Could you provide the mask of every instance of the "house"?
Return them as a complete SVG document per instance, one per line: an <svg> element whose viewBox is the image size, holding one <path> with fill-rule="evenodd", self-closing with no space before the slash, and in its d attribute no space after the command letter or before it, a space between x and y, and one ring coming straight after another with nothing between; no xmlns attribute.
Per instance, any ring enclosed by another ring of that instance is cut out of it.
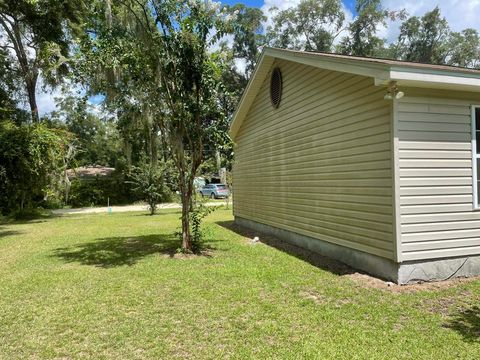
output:
<svg viewBox="0 0 480 360"><path fill-rule="evenodd" d="M480 70L318 53L310 53L266 48L233 117L230 132L235 144L235 160L233 172L234 214L236 223L259 231L273 234L297 245L339 260L361 270L398 283L438 280L480 273Z"/></svg>
<svg viewBox="0 0 480 360"><path fill-rule="evenodd" d="M93 180L99 177L107 177L111 175L115 170L115 168L108 167L96 165L94 166L84 166L73 169L66 170L67 175L70 180L77 178L84 180Z"/></svg>

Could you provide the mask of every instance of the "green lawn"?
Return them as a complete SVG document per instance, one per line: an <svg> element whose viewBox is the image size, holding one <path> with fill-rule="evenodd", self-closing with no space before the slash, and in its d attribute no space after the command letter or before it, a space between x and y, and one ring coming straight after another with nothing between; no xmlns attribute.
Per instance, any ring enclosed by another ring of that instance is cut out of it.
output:
<svg viewBox="0 0 480 360"><path fill-rule="evenodd" d="M480 280L456 282L447 286L429 286L421 288L372 287L369 281L350 275L345 267L328 272L328 264L316 258L303 259L265 244L251 244L231 226L231 211L218 210L207 218L206 235L211 251L209 256L185 258L172 255L177 243L172 234L178 227L179 212L164 212L152 217L139 213L129 213L56 217L27 222L0 225L0 359L75 359L254 358L409 359L416 358L435 359L480 358Z"/></svg>

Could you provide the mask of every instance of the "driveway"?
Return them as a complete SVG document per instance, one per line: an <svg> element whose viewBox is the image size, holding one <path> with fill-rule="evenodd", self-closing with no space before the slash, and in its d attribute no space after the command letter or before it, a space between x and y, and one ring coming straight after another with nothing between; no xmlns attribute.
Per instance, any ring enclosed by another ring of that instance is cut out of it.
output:
<svg viewBox="0 0 480 360"><path fill-rule="evenodd" d="M107 213L109 208L107 207L87 207L83 208L61 209L52 210L52 213L60 215L79 214L102 213ZM112 213L120 212L143 211L149 211L148 205L127 205L123 206L111 206L110 208ZM176 203L165 203L157 205L157 210L166 209L177 209L181 208L181 205ZM225 205L225 202L209 202L204 205L209 206L218 206Z"/></svg>

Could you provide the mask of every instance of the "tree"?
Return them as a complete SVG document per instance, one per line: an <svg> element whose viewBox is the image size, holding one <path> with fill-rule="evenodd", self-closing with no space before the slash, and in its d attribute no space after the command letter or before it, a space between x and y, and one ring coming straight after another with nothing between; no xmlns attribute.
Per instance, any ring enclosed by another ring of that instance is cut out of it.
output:
<svg viewBox="0 0 480 360"><path fill-rule="evenodd" d="M117 161L121 156L121 144L120 135L114 123L108 118L104 119L97 115L84 97L77 97L68 95L63 98L57 100L57 109L52 115L52 121L55 121L57 126L61 124L78 139L78 153L76 157L77 166L92 165L115 166Z"/></svg>
<svg viewBox="0 0 480 360"><path fill-rule="evenodd" d="M127 100L144 114L150 114L163 138L166 147L178 173L178 184L182 205L182 250L191 251L192 247L189 217L194 189L193 182L204 157L204 145L210 129L224 116L219 108L218 95L221 74L218 67L209 51L210 46L219 40L229 27L230 14L220 11L218 4L196 0L186 1L160 0L136 1L123 0L117 5L113 5L105 12L109 15L99 21L98 12L91 24L91 30L95 35L83 39L82 50L85 54L86 65L89 69L99 66L110 72Z"/></svg>
<svg viewBox="0 0 480 360"><path fill-rule="evenodd" d="M169 191L165 181L165 175L164 166L159 164L154 165L145 160L137 167L132 167L131 171L129 175L130 180L128 182L133 185L133 190L144 200L149 204L150 215L154 215L157 208L157 204L168 199Z"/></svg>
<svg viewBox="0 0 480 360"><path fill-rule="evenodd" d="M25 122L28 118L28 114L23 110L18 107L17 96L19 89L18 83L15 72L10 61L8 52L5 50L0 48L0 121L8 119L18 124Z"/></svg>
<svg viewBox="0 0 480 360"><path fill-rule="evenodd" d="M9 58L11 62L15 64L15 71L22 80L28 100L33 121L39 121L36 93L38 79L41 72L46 84L52 85L58 82L68 69L67 60L69 49L69 30L74 31L81 18L83 7L83 1L63 0L17 0L13 1L5 0L0 0L0 26L3 31L0 37L0 47Z"/></svg>
<svg viewBox="0 0 480 360"><path fill-rule="evenodd" d="M167 154L163 137L158 125L158 120L155 116L155 111L151 111L149 103L150 95L141 84L155 82L155 74L150 71L155 68L151 64L159 54L150 54L146 57L141 42L148 43L151 39L151 34L139 23L146 18L149 22L148 29L154 29L155 25L150 12L143 12L143 6L147 6L148 1L136 1L116 2L99 0L95 2L89 15L86 30L86 35L80 42L81 50L77 52L76 71L76 80L87 86L89 95L95 95L99 93L106 95L103 105L109 113L114 114L115 122L121 141L127 168L138 163L146 156L153 165L157 163L159 156L163 156L163 161L167 161ZM134 46L130 46L134 40L136 38ZM154 98L160 98L155 93Z"/></svg>
<svg viewBox="0 0 480 360"><path fill-rule="evenodd" d="M447 64L464 67L476 68L480 68L480 37L476 29L466 29L460 32L452 32L448 44Z"/></svg>
<svg viewBox="0 0 480 360"><path fill-rule="evenodd" d="M450 34L450 29L447 20L442 16L438 7L427 13L421 18L414 16L407 19L400 27L400 32L397 43L393 47L393 54L395 58L408 61L435 64L446 64L448 53L448 41Z"/></svg>
<svg viewBox="0 0 480 360"><path fill-rule="evenodd" d="M283 48L299 50L312 51L327 52L331 51L334 41L340 34L343 29L345 15L340 0L303 0L295 7L278 12L273 19L273 25L267 29L267 42L272 46Z"/></svg>
<svg viewBox="0 0 480 360"><path fill-rule="evenodd" d="M267 20L261 9L248 7L243 4L236 4L233 6L226 6L225 10L235 17L232 23L233 38L232 53L234 58L245 60L245 75L247 79L250 77L255 67L259 52L259 43L263 37L261 35L263 28L262 23Z"/></svg>
<svg viewBox="0 0 480 360"><path fill-rule="evenodd" d="M9 121L1 121L0 126L0 173L4 174L0 176L0 211L6 213L16 210L22 211L26 209L31 208L47 199L50 195L58 193L62 187L63 175L69 155L69 147L72 137L68 132L57 129L51 129L42 123L31 125L27 124L17 125Z"/></svg>
<svg viewBox="0 0 480 360"><path fill-rule="evenodd" d="M229 136L228 131L231 117L235 110L245 88L248 82L248 78L242 72L237 69L232 49L223 44L219 50L212 54L212 57L219 70L220 76L220 82L216 96L218 100L219 110L222 116L206 130L207 134L204 146L204 164L202 164L202 173L212 174L216 169L218 172L217 153L221 157L221 166L230 170L233 162L233 143Z"/></svg>
<svg viewBox="0 0 480 360"><path fill-rule="evenodd" d="M341 43L337 49L340 53L358 56L378 56L383 52L385 44L385 40L378 37L377 35L379 27L387 25L386 19L394 20L398 18L404 18L406 11L399 11L397 12L389 11L381 6L381 0L357 0L355 8L357 15L355 19L348 26L349 35L343 38Z"/></svg>
<svg viewBox="0 0 480 360"><path fill-rule="evenodd" d="M157 19L163 19L157 22L161 30L159 51L163 53L157 66L160 67L159 80L165 95L164 99L166 111L159 126L167 136L167 141L179 174L179 186L182 204L182 250L189 251L192 247L190 223L191 199L195 191L193 182L203 159L204 144L208 128L218 121L222 114L217 111L216 94L219 83L218 69L208 53L208 49L224 32L225 24L215 4L206 3L199 1L190 1L189 4L175 1L157 2L153 1ZM217 35L210 40L209 34L215 29Z"/></svg>

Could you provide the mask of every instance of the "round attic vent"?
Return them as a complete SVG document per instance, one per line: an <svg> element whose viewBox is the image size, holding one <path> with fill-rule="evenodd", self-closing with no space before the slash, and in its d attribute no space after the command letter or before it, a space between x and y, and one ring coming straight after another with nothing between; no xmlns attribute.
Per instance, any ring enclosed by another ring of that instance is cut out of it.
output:
<svg viewBox="0 0 480 360"><path fill-rule="evenodd" d="M273 71L271 77L270 91L271 101L274 108L278 108L279 107L282 95L282 89L283 85L282 80L282 75L280 70L281 69L277 67L273 69Z"/></svg>

